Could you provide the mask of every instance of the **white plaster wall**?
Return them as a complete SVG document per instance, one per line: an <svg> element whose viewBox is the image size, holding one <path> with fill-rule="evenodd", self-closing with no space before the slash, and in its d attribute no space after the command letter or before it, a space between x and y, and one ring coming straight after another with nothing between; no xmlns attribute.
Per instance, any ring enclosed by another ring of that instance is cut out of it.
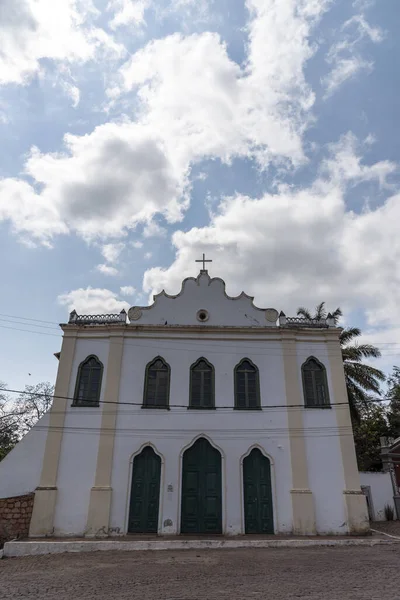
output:
<svg viewBox="0 0 400 600"><path fill-rule="evenodd" d="M147 443L151 443L163 459L160 522L160 533L169 534L179 533L180 524L180 488L182 451L203 433L223 454L223 527L226 534L244 533L242 494L241 458L257 443L273 461L274 511L276 531L289 532L292 528L290 448L287 433L287 409L265 409L261 411L233 411L234 397L233 371L236 364L246 355L259 367L260 376L261 403L265 405L285 404L284 378L280 342L251 342L192 340L177 339L174 343L162 342L162 349L154 345L154 340L136 340L134 344L125 341L119 402L136 402L138 406L121 405L118 411L112 482L113 494L111 514L111 528L126 531L128 512L132 455L137 452ZM159 353L171 366L170 410L141 409L145 367ZM215 402L220 411L188 411L190 365L201 356L205 356L215 367ZM167 519L171 519L174 526L165 528L161 525ZM173 491L168 492L168 485L172 485Z"/></svg>
<svg viewBox="0 0 400 600"><path fill-rule="evenodd" d="M184 280L181 290L177 296L170 297L162 292L156 296L154 304L149 307L141 307L142 313L138 321L133 321L131 325L156 324L164 325L166 321L170 325L174 324L183 325L201 325L205 327L209 325L228 326L276 327L276 322L272 323L266 320L264 309L257 308L252 303L252 298L243 293L237 297L230 297L225 294L225 283L219 278L211 278L206 274L200 274L197 279L191 278ZM199 309L206 309L209 314L209 319L202 323L198 321L196 315Z"/></svg>
<svg viewBox="0 0 400 600"><path fill-rule="evenodd" d="M159 518L159 532L163 534L180 533L180 490L182 453L198 436L204 435L221 451L223 475L223 527L226 534L244 533L241 459L256 444L271 458L275 532L288 532L292 531L292 511L291 496L292 478L287 416L283 365L281 345L278 340L264 341L257 339L229 339L229 333L222 339L185 339L183 333L171 338L150 339L133 330L125 337L121 377L112 477L111 533L126 533L129 503L132 456L149 442L162 457L161 503ZM58 476L58 496L55 521L55 533L61 535L80 535L85 531L91 487L94 483L102 408L72 407L68 405ZM337 431L336 412L334 408L323 410L304 410L304 431L311 489L315 499L317 531L321 533L346 532L343 495L344 483L341 453ZM171 366L170 410L142 409L145 367L156 355L161 355ZM261 404L269 407L259 411L234 411L234 367L244 356L249 358L259 367L260 377ZM202 356L206 357L215 367L215 400L218 411L188 411L190 365ZM73 397L78 366L89 354L97 354L104 366L101 400L104 394L108 352L108 339L78 339L69 393ZM299 379L301 365L311 353L326 365L329 385L331 389L329 364L324 343L298 342ZM170 528L162 525L167 518L174 524Z"/></svg>
<svg viewBox="0 0 400 600"><path fill-rule="evenodd" d="M336 412L336 408L333 406L329 409L305 409L303 413L304 432L305 436L310 488L313 493L315 508L317 532L321 534L326 533L347 533L347 529L344 498L343 493L345 486L340 443ZM302 391L301 367L310 355L315 356L326 368L330 399L331 404L337 401L333 395L329 361L328 362L326 345L322 343L298 342L297 348L299 385Z"/></svg>
<svg viewBox="0 0 400 600"><path fill-rule="evenodd" d="M387 472L383 473L367 472L360 472L360 480L362 486L370 486L371 490L375 520L380 521L384 521L385 520L384 508L387 503L394 508L393 493L393 489L390 474Z"/></svg>
<svg viewBox="0 0 400 600"><path fill-rule="evenodd" d="M49 415L47 412L38 422L21 440L0 463L0 498L3 498L27 494L34 491L39 484L46 441Z"/></svg>
<svg viewBox="0 0 400 600"><path fill-rule="evenodd" d="M94 484L95 477L101 420L102 404L98 407L74 407L71 400L67 405L67 411L65 419L65 427L62 440L57 482L58 491L54 525L56 535L81 535L85 532L91 488ZM103 364L104 367L100 401L104 399L105 384L107 369L109 343L107 339L98 340L92 340L78 339L77 341L68 396L72 398L75 390L75 384L79 365L89 354L95 354Z"/></svg>

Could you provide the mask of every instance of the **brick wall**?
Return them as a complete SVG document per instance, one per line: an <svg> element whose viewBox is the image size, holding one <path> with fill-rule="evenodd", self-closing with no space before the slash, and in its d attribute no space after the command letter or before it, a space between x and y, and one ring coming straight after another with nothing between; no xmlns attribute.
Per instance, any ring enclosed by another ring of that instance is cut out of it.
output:
<svg viewBox="0 0 400 600"><path fill-rule="evenodd" d="M33 507L34 493L26 495L6 498L0 498L0 547L2 542L19 537L27 537L29 532L29 528Z"/></svg>

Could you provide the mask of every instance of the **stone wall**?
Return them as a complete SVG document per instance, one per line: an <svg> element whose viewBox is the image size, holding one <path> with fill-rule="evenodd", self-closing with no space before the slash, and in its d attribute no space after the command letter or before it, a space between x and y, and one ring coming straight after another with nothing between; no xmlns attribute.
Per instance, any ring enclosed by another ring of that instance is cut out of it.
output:
<svg viewBox="0 0 400 600"><path fill-rule="evenodd" d="M19 537L27 537L29 532L29 528L33 507L34 493L25 495L5 498L0 498L0 547L2 542Z"/></svg>

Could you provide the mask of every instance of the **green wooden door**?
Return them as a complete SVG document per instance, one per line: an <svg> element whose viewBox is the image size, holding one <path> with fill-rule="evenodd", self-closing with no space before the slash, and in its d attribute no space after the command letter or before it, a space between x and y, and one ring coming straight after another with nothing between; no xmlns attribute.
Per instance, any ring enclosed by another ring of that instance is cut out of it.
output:
<svg viewBox="0 0 400 600"><path fill-rule="evenodd" d="M128 533L157 533L158 527L159 504L160 488L161 459L149 445L143 449L143 451L134 459L133 466L130 505L128 529Z"/></svg>
<svg viewBox="0 0 400 600"><path fill-rule="evenodd" d="M274 533L271 481L271 476L270 461L262 454L260 450L255 448L251 451L250 455L245 458L243 462L244 496L245 533L251 534L262 533L267 534Z"/></svg>
<svg viewBox="0 0 400 600"><path fill-rule="evenodd" d="M221 469L221 455L205 438L199 438L194 445L185 452L183 458L182 481L181 533L205 534L210 533L222 533L222 492Z"/></svg>

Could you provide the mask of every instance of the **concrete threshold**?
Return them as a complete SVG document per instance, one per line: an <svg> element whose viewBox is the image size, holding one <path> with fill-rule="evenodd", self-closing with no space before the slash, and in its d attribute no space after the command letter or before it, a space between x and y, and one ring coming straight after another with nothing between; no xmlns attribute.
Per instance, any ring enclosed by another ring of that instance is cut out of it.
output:
<svg viewBox="0 0 400 600"><path fill-rule="evenodd" d="M122 540L112 539L95 540L91 539L81 540L77 539L56 541L47 539L39 540L17 540L7 542L4 547L4 557L15 557L78 552L110 551L185 550L252 548L308 548L318 546L367 546L399 544L400 540L396 540L370 537L361 538L355 537L342 538L328 537L321 538L317 537L304 539L298 538L277 539L269 538L255 539L246 537L238 539L216 538L204 539L188 539L182 538L169 540L165 538L143 539L126 539Z"/></svg>

